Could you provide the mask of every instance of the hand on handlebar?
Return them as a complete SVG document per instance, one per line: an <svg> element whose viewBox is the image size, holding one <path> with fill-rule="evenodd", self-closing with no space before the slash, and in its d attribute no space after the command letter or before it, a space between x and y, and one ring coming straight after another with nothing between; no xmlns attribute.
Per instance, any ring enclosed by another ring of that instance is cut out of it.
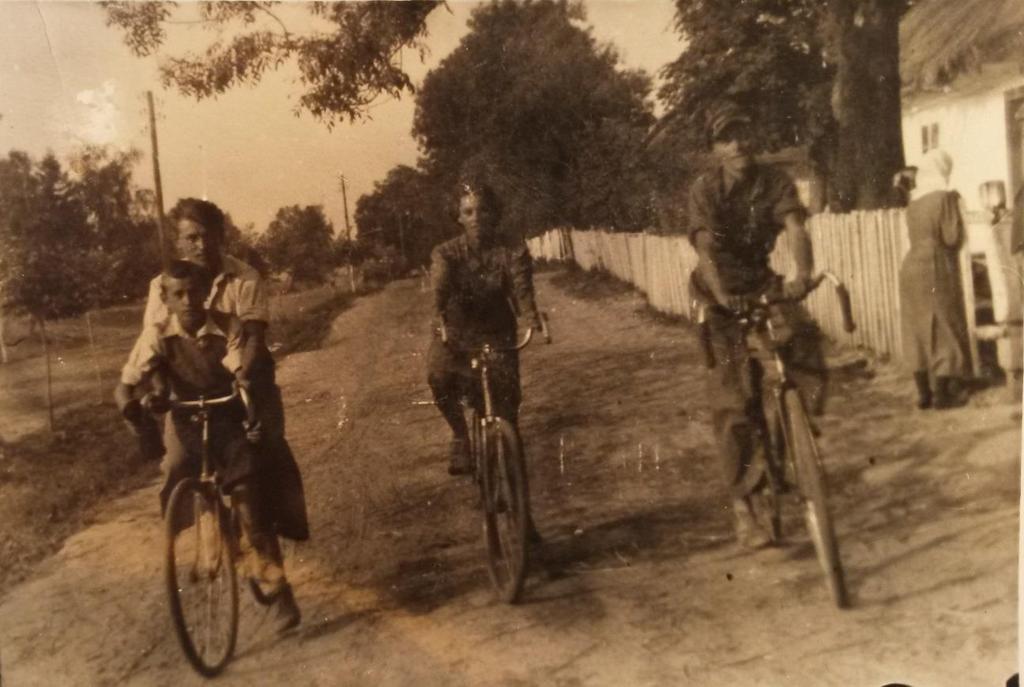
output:
<svg viewBox="0 0 1024 687"><path fill-rule="evenodd" d="M802 300L816 285L814 279L804 276L797 276L797 277L782 284L782 297L787 300Z"/></svg>
<svg viewBox="0 0 1024 687"><path fill-rule="evenodd" d="M253 419L255 420L247 420L244 424L247 442L254 444L259 443L262 438L262 424L259 420Z"/></svg>
<svg viewBox="0 0 1024 687"><path fill-rule="evenodd" d="M168 397L164 394L156 392L149 392L144 395L140 402L141 408L152 413L164 413L170 410L170 402Z"/></svg>
<svg viewBox="0 0 1024 687"><path fill-rule="evenodd" d="M728 295L723 303L716 304L720 308L730 315L741 317L748 314L756 301L756 297L748 295Z"/></svg>

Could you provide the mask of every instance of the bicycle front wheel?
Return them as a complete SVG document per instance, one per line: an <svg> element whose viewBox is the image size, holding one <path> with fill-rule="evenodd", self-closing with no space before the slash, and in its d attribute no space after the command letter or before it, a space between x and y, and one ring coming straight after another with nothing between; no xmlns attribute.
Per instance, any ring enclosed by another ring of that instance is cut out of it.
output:
<svg viewBox="0 0 1024 687"><path fill-rule="evenodd" d="M234 652L238 626L238 593L236 573L231 544L231 524L225 515L224 506L215 487L192 479L184 479L176 486L168 503L165 522L167 542L165 574L172 620L182 649L191 665L203 676L212 677L221 672Z"/></svg>
<svg viewBox="0 0 1024 687"><path fill-rule="evenodd" d="M489 573L499 598L508 603L515 603L521 594L527 566L527 535L528 513L526 473L515 428L505 420L497 418L483 432L481 483L484 506L484 535L487 553Z"/></svg>
<svg viewBox="0 0 1024 687"><path fill-rule="evenodd" d="M813 542L819 563L825 575L828 588L836 607L843 608L848 605L844 574L840 558L838 544L827 499L827 489L824 471L810 422L798 391L791 389L785 393L785 405L789 427L788 439L797 479L797 483L804 502L804 517Z"/></svg>

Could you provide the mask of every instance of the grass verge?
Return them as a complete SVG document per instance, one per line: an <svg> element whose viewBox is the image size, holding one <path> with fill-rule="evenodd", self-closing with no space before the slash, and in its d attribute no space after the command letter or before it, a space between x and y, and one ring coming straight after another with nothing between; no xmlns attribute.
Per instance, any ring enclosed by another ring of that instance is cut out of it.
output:
<svg viewBox="0 0 1024 687"><path fill-rule="evenodd" d="M104 500L117 497L154 481L159 475L158 464L142 460L135 442L123 424L112 401L99 404L73 406L58 413L56 433L36 432L0 445L0 595L28 576L36 563L59 549L67 538L94 520ZM282 297L277 301L271 324L271 335L280 345L275 357L318 347L327 336L334 318L352 304L354 295L336 294L327 288ZM137 326L136 318L124 326Z"/></svg>

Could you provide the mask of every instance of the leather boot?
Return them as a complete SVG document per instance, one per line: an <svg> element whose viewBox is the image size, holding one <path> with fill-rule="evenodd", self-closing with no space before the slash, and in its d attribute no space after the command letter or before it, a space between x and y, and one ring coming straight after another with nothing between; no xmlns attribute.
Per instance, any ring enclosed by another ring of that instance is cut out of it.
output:
<svg viewBox="0 0 1024 687"><path fill-rule="evenodd" d="M922 410L931 408L933 403L933 398L927 371L915 371L913 376L918 395L917 407Z"/></svg>
<svg viewBox="0 0 1024 687"><path fill-rule="evenodd" d="M449 448L450 460L448 470L449 474L454 476L459 475L471 474L473 471L473 466L469 450L468 439L456 437L452 439Z"/></svg>
<svg viewBox="0 0 1024 687"><path fill-rule="evenodd" d="M297 626L301 620L301 614L297 605L290 583L289 585L286 581L276 594L274 613L275 618L274 622L277 633L283 633Z"/></svg>
<svg viewBox="0 0 1024 687"><path fill-rule="evenodd" d="M967 390L959 378L944 376L936 378L936 392L933 406L937 409L950 409L964 406L968 401L968 394Z"/></svg>

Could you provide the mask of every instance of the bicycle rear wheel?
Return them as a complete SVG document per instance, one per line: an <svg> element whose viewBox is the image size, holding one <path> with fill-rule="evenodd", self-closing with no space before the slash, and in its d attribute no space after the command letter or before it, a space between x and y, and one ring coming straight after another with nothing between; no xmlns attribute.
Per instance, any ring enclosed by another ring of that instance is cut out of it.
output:
<svg viewBox="0 0 1024 687"><path fill-rule="evenodd" d="M515 603L521 594L527 566L527 533L528 511L526 474L515 428L505 420L497 418L484 429L482 440L482 490L484 506L484 535L487 552L489 573L499 598L508 603Z"/></svg>
<svg viewBox="0 0 1024 687"><path fill-rule="evenodd" d="M172 619L182 650L195 670L208 678L220 673L233 654L237 637L238 621L238 591L233 552L230 544L231 524L225 516L223 503L214 486L186 478L175 487L168 504L165 523L167 539L165 577Z"/></svg>
<svg viewBox="0 0 1024 687"><path fill-rule="evenodd" d="M838 545L828 504L825 476L817 446L803 402L797 390L790 389L785 392L784 399L789 428L788 441L795 469L798 487L804 501L804 517L813 542L819 563L825 575L830 594L837 607L844 608L848 603L844 574L841 563Z"/></svg>

